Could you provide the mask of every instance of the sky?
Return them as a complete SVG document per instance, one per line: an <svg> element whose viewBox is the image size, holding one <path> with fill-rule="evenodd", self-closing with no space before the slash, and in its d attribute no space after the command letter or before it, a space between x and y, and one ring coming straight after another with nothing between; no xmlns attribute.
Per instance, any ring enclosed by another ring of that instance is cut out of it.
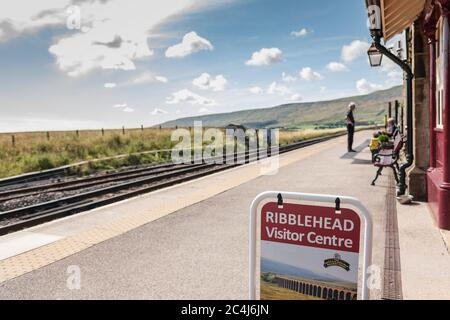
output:
<svg viewBox="0 0 450 320"><path fill-rule="evenodd" d="M150 126L177 118L274 106L295 102L319 101L364 94L402 84L402 74L397 67L385 60L383 67L374 69L369 66L366 52L370 42L365 4L363 0L149 0L66 0L14 1L0 0L0 132L44 130L66 130Z"/></svg>

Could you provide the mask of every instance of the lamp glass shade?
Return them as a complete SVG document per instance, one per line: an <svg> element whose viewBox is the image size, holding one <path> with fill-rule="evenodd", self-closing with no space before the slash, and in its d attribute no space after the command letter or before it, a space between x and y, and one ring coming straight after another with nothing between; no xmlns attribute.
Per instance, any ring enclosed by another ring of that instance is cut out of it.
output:
<svg viewBox="0 0 450 320"><path fill-rule="evenodd" d="M376 47L375 44L372 44L372 45L368 51L369 61L371 66L373 67L377 67L381 66L383 55Z"/></svg>

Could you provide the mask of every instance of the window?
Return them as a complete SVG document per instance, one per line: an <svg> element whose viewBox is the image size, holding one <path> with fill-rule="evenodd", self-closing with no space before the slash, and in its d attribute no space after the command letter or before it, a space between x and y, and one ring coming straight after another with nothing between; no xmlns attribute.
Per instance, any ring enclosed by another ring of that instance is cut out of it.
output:
<svg viewBox="0 0 450 320"><path fill-rule="evenodd" d="M442 17L438 24L437 29L436 40L437 38L436 45L436 105L436 127L442 130L443 126L443 122L444 84L443 78L444 74L443 55L444 57L443 51L444 47L443 26L443 21Z"/></svg>

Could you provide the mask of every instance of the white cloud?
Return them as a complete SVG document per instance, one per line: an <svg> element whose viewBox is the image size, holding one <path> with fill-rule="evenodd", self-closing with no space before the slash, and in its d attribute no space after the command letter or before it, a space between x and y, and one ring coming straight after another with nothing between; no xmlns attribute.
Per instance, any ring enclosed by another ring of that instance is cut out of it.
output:
<svg viewBox="0 0 450 320"><path fill-rule="evenodd" d="M104 86L104 88L113 88L117 87L117 84L115 83L105 83Z"/></svg>
<svg viewBox="0 0 450 320"><path fill-rule="evenodd" d="M249 89L250 93L255 94L261 94L263 93L263 89L261 87L255 86L250 88Z"/></svg>
<svg viewBox="0 0 450 320"><path fill-rule="evenodd" d="M109 89L119 87L128 86L141 85L147 83L157 82L164 83L168 83L169 81L166 77L162 76L155 76L148 72L146 72L141 74L136 77L124 82L120 83L106 83L105 82L104 87Z"/></svg>
<svg viewBox="0 0 450 320"><path fill-rule="evenodd" d="M124 84L127 85L139 85L151 82L155 82L167 83L168 81L169 80L165 77L161 76L155 76L152 74L148 72L146 72L133 79L126 83Z"/></svg>
<svg viewBox="0 0 450 320"><path fill-rule="evenodd" d="M378 84L371 83L371 82L363 78L357 81L356 86L357 89L360 94L368 94L375 91L383 89L383 86Z"/></svg>
<svg viewBox="0 0 450 320"><path fill-rule="evenodd" d="M300 73L299 72L301 78L308 81L321 80L323 79L323 76L319 73L315 71L311 68L310 67L306 67L301 70Z"/></svg>
<svg viewBox="0 0 450 320"><path fill-rule="evenodd" d="M213 106L217 104L214 100L206 98L194 93L189 90L185 89L179 91L174 93L169 97L166 99L166 103L169 104L177 104L185 102L194 105L202 105Z"/></svg>
<svg viewBox="0 0 450 320"><path fill-rule="evenodd" d="M385 58L382 62L382 68L381 70L387 74L391 81L402 81L403 79L403 71L393 62L389 59Z"/></svg>
<svg viewBox="0 0 450 320"><path fill-rule="evenodd" d="M208 113L211 111L207 108L200 108L198 111L198 113Z"/></svg>
<svg viewBox="0 0 450 320"><path fill-rule="evenodd" d="M168 114L168 112L162 109L156 108L149 114L154 115Z"/></svg>
<svg viewBox="0 0 450 320"><path fill-rule="evenodd" d="M283 54L281 50L277 48L264 48L257 52L254 52L251 58L251 59L246 62L246 65L251 66L260 66L271 65L277 63L279 63L283 61Z"/></svg>
<svg viewBox="0 0 450 320"><path fill-rule="evenodd" d="M228 83L228 82L223 75L218 75L214 77L207 73L203 73L197 78L193 80L193 85L203 90L211 90L216 92L225 90Z"/></svg>
<svg viewBox="0 0 450 320"><path fill-rule="evenodd" d="M56 25L62 25L65 21L68 15L66 10L72 1L68 0L48 0L38 1L16 0L13 2L3 5L0 11L0 41L6 41L23 33L30 33L47 26Z"/></svg>
<svg viewBox="0 0 450 320"><path fill-rule="evenodd" d="M167 0L162 3L158 1L134 0L131 6L127 0L42 0L38 1L16 0L0 7L0 42L5 41L25 33L33 33L50 26L57 26L59 30L67 30L54 39L48 51L55 57L56 63L60 70L73 77L83 75L97 69L107 69L136 70L136 60L147 58L153 55L152 45L156 27L177 14L195 11L203 8L221 5L210 1L200 0ZM193 42L191 49L196 50L213 47L208 41ZM72 19L75 13L67 10L75 4L81 11L81 19ZM81 24L79 29L70 24L74 20L79 20Z"/></svg>
<svg viewBox="0 0 450 320"><path fill-rule="evenodd" d="M398 70L390 70L392 71L388 71L387 74L390 79L390 80L394 80L401 81L403 80L404 73L402 71Z"/></svg>
<svg viewBox="0 0 450 320"><path fill-rule="evenodd" d="M144 73L142 74L136 78L130 81L130 84L138 85L143 84L145 83L154 81L154 77L152 74L148 73Z"/></svg>
<svg viewBox="0 0 450 320"><path fill-rule="evenodd" d="M327 65L327 69L333 72L344 72L349 71L349 70L345 64L338 62L331 62Z"/></svg>
<svg viewBox="0 0 450 320"><path fill-rule="evenodd" d="M304 37L310 33L311 32L306 29L307 28L303 28L298 31L295 31L291 32L291 36L298 37Z"/></svg>
<svg viewBox="0 0 450 320"><path fill-rule="evenodd" d="M91 1L77 2L81 8L83 25L87 28L88 32L71 32L58 40L49 48L49 52L55 56L59 68L72 76L77 76L85 74L95 69L107 69L136 70L135 60L149 57L153 55L153 50L149 49L148 39L150 30L168 18L184 9L189 4L189 0L166 0L163 6L154 1L136 0L132 6L125 0L112 0L108 1Z"/></svg>
<svg viewBox="0 0 450 320"><path fill-rule="evenodd" d="M128 106L125 102L124 104L117 104L112 107L115 108L122 109L123 112L130 113L136 111L133 108L129 107Z"/></svg>
<svg viewBox="0 0 450 320"><path fill-rule="evenodd" d="M321 86L320 89L320 93L325 93L327 90L328 89L324 86Z"/></svg>
<svg viewBox="0 0 450 320"><path fill-rule="evenodd" d="M267 93L272 94L276 94L282 96L286 95L291 93L291 90L287 87L283 85L279 85L277 82L273 82L269 87L267 91Z"/></svg>
<svg viewBox="0 0 450 320"><path fill-rule="evenodd" d="M298 79L296 77L289 75L284 72L282 74L282 80L285 82L294 82Z"/></svg>
<svg viewBox="0 0 450 320"><path fill-rule="evenodd" d="M297 102L302 100L302 97L298 94L293 94L293 95L285 99L288 101L297 101Z"/></svg>
<svg viewBox="0 0 450 320"><path fill-rule="evenodd" d="M169 81L167 77L161 76L155 76L154 79L159 82L164 83L168 83Z"/></svg>
<svg viewBox="0 0 450 320"><path fill-rule="evenodd" d="M190 55L190 54L204 50L208 50L210 51L214 49L214 48L210 41L197 35L197 32L190 32L184 36L182 42L176 45L170 47L165 51L165 56L169 58L181 58Z"/></svg>
<svg viewBox="0 0 450 320"><path fill-rule="evenodd" d="M343 46L341 56L343 61L347 62L351 62L355 60L364 55L366 55L370 45L368 42L358 40L354 40L356 41L351 42L351 44Z"/></svg>
<svg viewBox="0 0 450 320"><path fill-rule="evenodd" d="M153 55L153 51L149 45L149 38L153 29L169 17L188 9L193 8L192 4L208 5L204 1L174 0L167 0L162 4L156 1L140 0L135 0L131 6L127 0L43 0L39 1L15 0L0 10L0 41L6 41L21 34L35 32L45 27L56 25L63 30L73 13L66 12L70 5L75 4L81 9L81 28L69 30L55 39L48 51L55 57L57 66L70 76L78 76L86 74L96 69L109 69L132 70L136 69L135 60L147 58Z"/></svg>

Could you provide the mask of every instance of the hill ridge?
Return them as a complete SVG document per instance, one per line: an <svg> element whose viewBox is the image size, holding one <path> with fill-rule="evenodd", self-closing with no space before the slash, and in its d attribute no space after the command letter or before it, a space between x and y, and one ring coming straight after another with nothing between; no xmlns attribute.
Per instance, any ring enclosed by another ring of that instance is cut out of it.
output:
<svg viewBox="0 0 450 320"><path fill-rule="evenodd" d="M369 94L315 102L291 103L276 106L254 109L249 109L225 113L221 113L198 116L187 117L169 121L161 124L162 127L184 127L193 126L193 121L202 121L204 126L211 127L224 127L232 123L256 128L272 128L276 127L281 128L298 128L309 127L332 128L341 126L345 124L344 118L349 101L354 101L358 107L356 114L357 122L362 125L367 124L372 124L382 120L387 110L387 104L389 101L402 100L402 86L396 86L391 88L374 92Z"/></svg>

